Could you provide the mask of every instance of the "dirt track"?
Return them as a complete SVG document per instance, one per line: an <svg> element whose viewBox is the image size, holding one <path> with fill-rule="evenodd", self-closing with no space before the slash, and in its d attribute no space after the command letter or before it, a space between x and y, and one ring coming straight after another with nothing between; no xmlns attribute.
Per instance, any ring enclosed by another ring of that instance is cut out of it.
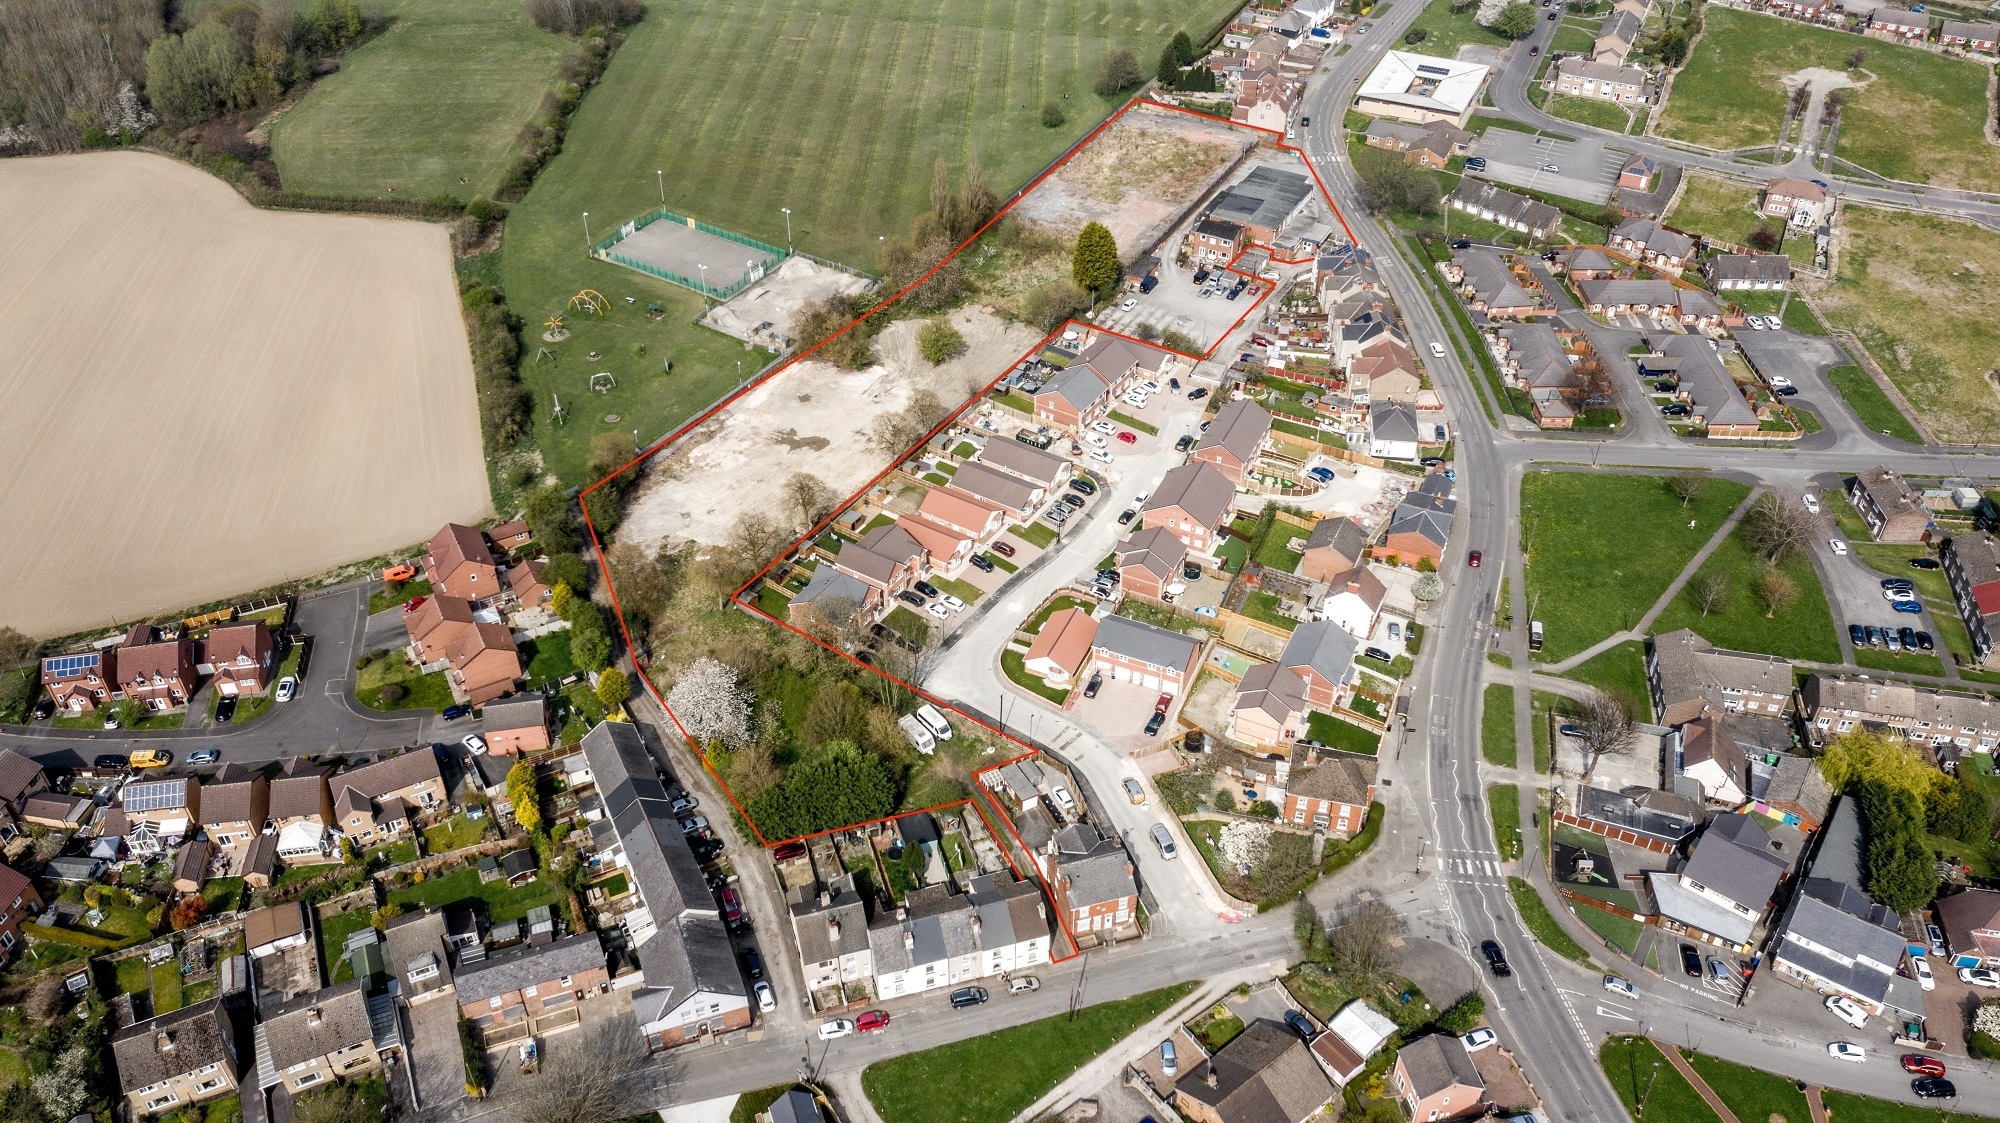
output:
<svg viewBox="0 0 2000 1123"><path fill-rule="evenodd" d="M258 211L218 180L162 157L134 152L0 160L0 333L7 355L0 367L0 622L36 635L65 633L230 596L419 541L448 519L474 519L489 511L469 356L443 226L389 219Z"/></svg>

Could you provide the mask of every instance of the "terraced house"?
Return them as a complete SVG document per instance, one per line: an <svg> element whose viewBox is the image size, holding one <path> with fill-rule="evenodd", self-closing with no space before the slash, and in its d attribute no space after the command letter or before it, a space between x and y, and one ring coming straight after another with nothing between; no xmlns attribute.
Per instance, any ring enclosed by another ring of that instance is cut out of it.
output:
<svg viewBox="0 0 2000 1123"><path fill-rule="evenodd" d="M581 1022L581 1002L610 990L605 952L596 933L588 931L543 945L527 945L473 964L461 963L452 981L462 1015L471 1022L489 1048L527 1037L576 1028Z"/></svg>
<svg viewBox="0 0 2000 1123"><path fill-rule="evenodd" d="M1960 615L1970 637L1975 657L1983 666L2000 666L2000 544L1989 531L1955 536L1945 542L1939 555Z"/></svg>
<svg viewBox="0 0 2000 1123"><path fill-rule="evenodd" d="M2000 706L1987 695L1922 687L1885 679L1810 674L1799 689L1801 715L1816 745L1858 727L1899 734L1937 759L1947 759L1945 752L1991 752L2000 746Z"/></svg>
<svg viewBox="0 0 2000 1123"><path fill-rule="evenodd" d="M260 1058L268 1057L269 1071L260 1070L267 1081L281 1083L294 1095L332 1080L355 1077L382 1068L375 1043L366 998L357 979L296 997L260 1022L256 1028Z"/></svg>

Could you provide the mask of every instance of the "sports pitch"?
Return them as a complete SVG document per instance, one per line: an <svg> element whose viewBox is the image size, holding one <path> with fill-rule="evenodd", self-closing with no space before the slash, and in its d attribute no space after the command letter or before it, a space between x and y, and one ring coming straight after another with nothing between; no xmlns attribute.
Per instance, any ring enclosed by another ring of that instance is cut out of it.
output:
<svg viewBox="0 0 2000 1123"><path fill-rule="evenodd" d="M443 227L399 220L256 210L220 180L161 156L122 152L0 161L0 328L10 347L0 378L0 570L8 575L0 622L43 636L114 624L239 594L420 541L448 519L475 520L490 508L472 374Z"/></svg>

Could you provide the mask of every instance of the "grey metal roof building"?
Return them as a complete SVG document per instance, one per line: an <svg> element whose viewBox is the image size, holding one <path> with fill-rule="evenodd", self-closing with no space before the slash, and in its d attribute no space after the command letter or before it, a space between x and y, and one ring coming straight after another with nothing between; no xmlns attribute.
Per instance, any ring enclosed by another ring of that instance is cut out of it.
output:
<svg viewBox="0 0 2000 1123"><path fill-rule="evenodd" d="M1247 227L1265 232L1262 240L1266 240L1291 217L1311 194L1312 186L1306 176L1272 167L1258 167L1242 180L1229 188L1210 210L1209 217L1237 222Z"/></svg>

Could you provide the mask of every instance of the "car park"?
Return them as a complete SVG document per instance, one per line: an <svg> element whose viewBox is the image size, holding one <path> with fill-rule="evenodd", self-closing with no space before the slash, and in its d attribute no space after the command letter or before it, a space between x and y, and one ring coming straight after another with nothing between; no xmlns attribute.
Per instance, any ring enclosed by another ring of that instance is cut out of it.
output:
<svg viewBox="0 0 2000 1123"><path fill-rule="evenodd" d="M864 1012L855 1019L855 1027L858 1032L872 1032L886 1029L890 1024L891 1018L887 1012L878 1010Z"/></svg>
<svg viewBox="0 0 2000 1123"><path fill-rule="evenodd" d="M1920 1098L1927 1099L1943 1098L1948 1099L1956 1099L1956 1089L1952 1081L1941 1077L1925 1076L1911 1080L1912 1092Z"/></svg>
<svg viewBox="0 0 2000 1123"><path fill-rule="evenodd" d="M1901 1067L1909 1074L1927 1076L1944 1076L1947 1071L1945 1064L1937 1058L1924 1054L1905 1054L1900 1059Z"/></svg>
<svg viewBox="0 0 2000 1123"><path fill-rule="evenodd" d="M1868 1015L1855 1002L1843 995L1831 995L1824 1002L1825 1007L1838 1018L1857 1030L1865 1025Z"/></svg>
<svg viewBox="0 0 2000 1123"><path fill-rule="evenodd" d="M855 1026L853 1021L846 1019L832 1019L819 1025L817 1032L819 1040L829 1041L848 1036L855 1032Z"/></svg>
<svg viewBox="0 0 2000 1123"><path fill-rule="evenodd" d="M1605 975L1603 981L1603 985L1605 990L1623 995L1628 998L1635 999L1639 998L1639 993L1636 987L1630 980L1618 975Z"/></svg>
<svg viewBox="0 0 2000 1123"><path fill-rule="evenodd" d="M295 676L286 676L278 682L275 698L279 702L289 702L295 696L299 682Z"/></svg>
<svg viewBox="0 0 2000 1123"><path fill-rule="evenodd" d="M1835 1059L1857 1063L1865 1062L1865 1050L1860 1046L1850 1042L1841 1041L1830 1043L1827 1047L1828 1054Z"/></svg>
<svg viewBox="0 0 2000 1123"><path fill-rule="evenodd" d="M954 1009L960 1009L985 1003L989 997L985 988L974 986L962 988L953 992L950 998L950 1003Z"/></svg>
<svg viewBox="0 0 2000 1123"><path fill-rule="evenodd" d="M187 757L187 764L196 767L214 764L219 760L220 756L219 750L213 748L198 750Z"/></svg>
<svg viewBox="0 0 2000 1123"><path fill-rule="evenodd" d="M1500 945L1494 939L1483 940L1480 946L1481 951L1488 963L1491 973L1497 977L1511 977L1511 968Z"/></svg>
<svg viewBox="0 0 2000 1123"><path fill-rule="evenodd" d="M1478 1028L1460 1037L1460 1041L1468 1053L1476 1052L1493 1044L1497 1039L1496 1032L1489 1028Z"/></svg>
<svg viewBox="0 0 2000 1123"><path fill-rule="evenodd" d="M462 738L461 742L473 756L485 755L487 748L484 738L477 734L469 734Z"/></svg>
<svg viewBox="0 0 2000 1123"><path fill-rule="evenodd" d="M1701 978L1703 969L1701 958L1694 946L1682 942L1679 946L1679 953L1682 967L1684 974L1697 980Z"/></svg>

